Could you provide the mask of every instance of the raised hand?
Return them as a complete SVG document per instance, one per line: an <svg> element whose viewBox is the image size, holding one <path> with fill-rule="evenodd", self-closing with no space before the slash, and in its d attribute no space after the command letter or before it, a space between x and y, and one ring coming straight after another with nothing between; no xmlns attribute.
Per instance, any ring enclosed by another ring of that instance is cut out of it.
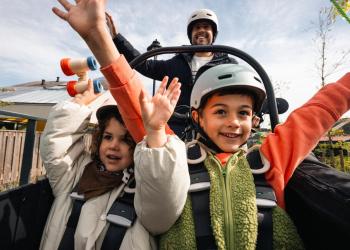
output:
<svg viewBox="0 0 350 250"><path fill-rule="evenodd" d="M81 94L76 94L72 101L82 105L87 105L94 101L97 97L101 95L101 93L96 94L94 91L94 89L93 84L91 79L89 79L88 82L88 86L86 90Z"/></svg>
<svg viewBox="0 0 350 250"><path fill-rule="evenodd" d="M65 12L55 7L52 9L55 14L62 19L68 22L75 31L77 31L84 40L88 39L91 33L95 32L101 28L105 28L106 24L105 9L106 0L75 0L76 4L72 4L66 0L58 0L67 12Z"/></svg>
<svg viewBox="0 0 350 250"><path fill-rule="evenodd" d="M174 78L171 82L168 88L166 86L168 82L168 77L164 77L159 88L153 97L151 97L144 91L141 92L140 97L140 103L143 122L147 133L147 142L150 147L158 147L163 145L166 141L165 127L167 123L174 111L177 102L180 95L180 88L181 84L178 82L178 78Z"/></svg>
<svg viewBox="0 0 350 250"><path fill-rule="evenodd" d="M105 13L106 17L106 23L109 30L112 38L114 39L118 33L116 24L114 22L112 16L108 13L107 12Z"/></svg>

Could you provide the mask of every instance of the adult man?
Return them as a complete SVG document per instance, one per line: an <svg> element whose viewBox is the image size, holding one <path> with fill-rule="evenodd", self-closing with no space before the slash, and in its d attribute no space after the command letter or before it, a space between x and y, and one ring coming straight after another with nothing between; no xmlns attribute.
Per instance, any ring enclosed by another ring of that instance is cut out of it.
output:
<svg viewBox="0 0 350 250"><path fill-rule="evenodd" d="M201 52L194 53L184 53L178 54L167 60L148 60L136 67L136 70L145 76L153 79L160 80L166 75L171 79L177 76L182 84L181 89L181 95L177 104L176 112L183 113L189 111L190 97L196 75L198 71L202 66L209 67L219 64L228 63L238 63L235 59L228 57L228 55L223 53ZM187 28L187 35L192 45L210 45L214 42L218 32L218 20L216 14L212 11L208 9L200 9L193 12L188 19ZM120 53L124 55L129 62L141 54L136 50L126 38L121 35L117 30L110 15L107 15L107 23L110 29L113 40ZM169 121L170 126L180 138L183 138L183 133L185 129L186 125L183 121L174 118Z"/></svg>

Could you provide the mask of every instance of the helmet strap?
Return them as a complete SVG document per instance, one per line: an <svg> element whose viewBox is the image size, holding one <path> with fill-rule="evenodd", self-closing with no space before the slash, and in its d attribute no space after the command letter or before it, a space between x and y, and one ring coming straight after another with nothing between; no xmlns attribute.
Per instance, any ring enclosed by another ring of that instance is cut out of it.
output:
<svg viewBox="0 0 350 250"><path fill-rule="evenodd" d="M192 119L193 125L194 130L198 133L198 141L202 143L203 144L215 154L218 153L223 153L224 151L219 148L208 136L206 132L204 131L200 125L199 117L199 113L197 110L198 114L198 122L194 121L193 117Z"/></svg>

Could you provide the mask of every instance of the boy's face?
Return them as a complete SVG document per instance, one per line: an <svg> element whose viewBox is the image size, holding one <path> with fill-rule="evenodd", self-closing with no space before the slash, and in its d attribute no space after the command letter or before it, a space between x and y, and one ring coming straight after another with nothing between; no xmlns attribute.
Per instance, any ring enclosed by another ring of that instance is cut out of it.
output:
<svg viewBox="0 0 350 250"><path fill-rule="evenodd" d="M199 123L202 128L207 134L210 139L222 150L225 152L236 152L242 144L246 143L250 135L252 126L253 108L253 98L247 95L234 94L224 95L222 96L215 94L209 98L200 116L197 111L193 111L192 113L194 120L198 122L199 118Z"/></svg>

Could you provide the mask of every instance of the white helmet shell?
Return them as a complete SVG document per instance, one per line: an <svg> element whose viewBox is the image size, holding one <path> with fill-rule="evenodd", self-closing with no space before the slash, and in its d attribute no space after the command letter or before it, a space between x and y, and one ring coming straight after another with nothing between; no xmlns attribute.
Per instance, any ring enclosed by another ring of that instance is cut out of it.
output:
<svg viewBox="0 0 350 250"><path fill-rule="evenodd" d="M214 42L218 32L219 28L218 19L216 15L212 10L206 9L200 9L195 11L190 15L190 16L188 20L187 27L187 34L190 41L191 41L191 35L193 26L196 21L203 20L209 21L212 25L213 31L213 42Z"/></svg>
<svg viewBox="0 0 350 250"><path fill-rule="evenodd" d="M233 88L240 89L246 89L254 93L256 97L255 101L254 110L256 112L260 111L262 104L265 99L266 95L265 89L262 82L256 72L245 66L236 64L221 64L208 69L199 76L192 90L190 102L191 108L197 109L200 107L202 99L209 94L217 91L221 89Z"/></svg>

